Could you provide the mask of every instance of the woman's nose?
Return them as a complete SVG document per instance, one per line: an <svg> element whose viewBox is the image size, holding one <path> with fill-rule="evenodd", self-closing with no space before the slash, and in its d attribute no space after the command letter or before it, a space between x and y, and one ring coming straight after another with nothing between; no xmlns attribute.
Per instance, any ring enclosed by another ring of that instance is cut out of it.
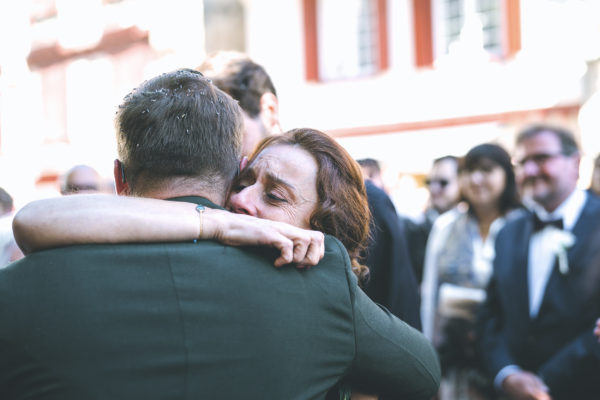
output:
<svg viewBox="0 0 600 400"><path fill-rule="evenodd" d="M253 193L252 186L249 186L236 193L232 194L230 197L230 202L231 210L236 213L245 214L253 216L257 216L256 202L253 199Z"/></svg>
<svg viewBox="0 0 600 400"><path fill-rule="evenodd" d="M480 170L475 170L470 173L470 178L471 182L475 184L479 184L482 182L483 178L483 172Z"/></svg>

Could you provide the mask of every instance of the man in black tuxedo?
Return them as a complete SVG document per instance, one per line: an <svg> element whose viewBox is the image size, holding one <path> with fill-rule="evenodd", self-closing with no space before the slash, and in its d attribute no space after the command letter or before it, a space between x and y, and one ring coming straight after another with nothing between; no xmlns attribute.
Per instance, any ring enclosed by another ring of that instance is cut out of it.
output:
<svg viewBox="0 0 600 400"><path fill-rule="evenodd" d="M512 399L596 399L600 390L600 348L593 334L594 323L600 312L600 200L576 187L579 174L580 153L572 134L564 129L545 125L535 125L521 132L517 137L516 158L517 175L525 202L530 204L530 210L507 224L497 237L494 271L480 318L480 332L481 348L485 364L497 387Z"/></svg>

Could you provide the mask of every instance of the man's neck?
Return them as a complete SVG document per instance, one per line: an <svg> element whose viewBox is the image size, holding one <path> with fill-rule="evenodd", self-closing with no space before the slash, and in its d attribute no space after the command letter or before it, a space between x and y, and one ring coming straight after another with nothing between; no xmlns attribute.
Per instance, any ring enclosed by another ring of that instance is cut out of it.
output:
<svg viewBox="0 0 600 400"><path fill-rule="evenodd" d="M537 213L542 220L546 220L558 218L563 219L563 225L565 230L571 230L577 222L586 202L587 196L586 192L580 189L574 189L566 199L550 213L545 209L539 210L534 207L533 211Z"/></svg>
<svg viewBox="0 0 600 400"><path fill-rule="evenodd" d="M228 185L216 180L208 181L195 178L181 177L175 177L170 179L156 180L151 182L139 181L138 185L134 186L132 191L128 193L122 193L140 197L160 199L165 199L179 197L187 197L191 196L202 197L219 206L224 207L228 191Z"/></svg>
<svg viewBox="0 0 600 400"><path fill-rule="evenodd" d="M151 197L157 199L168 199L182 197L200 197L204 198L221 207L225 207L225 200L222 196L217 198L214 194L198 192L191 193L189 192L174 193L165 193L157 195L145 196L143 197Z"/></svg>
<svg viewBox="0 0 600 400"><path fill-rule="evenodd" d="M192 190L164 190L156 189L154 190L147 190L142 193L136 193L135 195L139 197L143 197L159 199L166 199L178 197L187 197L191 196L196 197L201 197L206 199L224 208L225 202L225 195L219 195L213 192L198 190L190 191Z"/></svg>
<svg viewBox="0 0 600 400"><path fill-rule="evenodd" d="M573 186L571 190L567 193L551 202L549 202L546 204L540 204L548 214L552 214L554 212L560 207L572 196L576 189L576 186Z"/></svg>

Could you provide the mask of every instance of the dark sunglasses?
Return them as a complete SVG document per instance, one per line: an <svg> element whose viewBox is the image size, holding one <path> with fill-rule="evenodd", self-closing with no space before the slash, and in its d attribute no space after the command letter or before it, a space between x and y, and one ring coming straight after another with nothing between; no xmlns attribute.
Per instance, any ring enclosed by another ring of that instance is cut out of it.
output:
<svg viewBox="0 0 600 400"><path fill-rule="evenodd" d="M65 189L65 193L76 193L86 191L98 191L99 187L95 185L67 185Z"/></svg>
<svg viewBox="0 0 600 400"><path fill-rule="evenodd" d="M426 178L425 183L427 186L438 185L442 188L446 187L449 183L449 180L445 179L427 179Z"/></svg>
<svg viewBox="0 0 600 400"><path fill-rule="evenodd" d="M537 153L516 161L515 164L516 167L523 167L530 161L534 162L538 166L542 166L551 159L565 155L562 153Z"/></svg>

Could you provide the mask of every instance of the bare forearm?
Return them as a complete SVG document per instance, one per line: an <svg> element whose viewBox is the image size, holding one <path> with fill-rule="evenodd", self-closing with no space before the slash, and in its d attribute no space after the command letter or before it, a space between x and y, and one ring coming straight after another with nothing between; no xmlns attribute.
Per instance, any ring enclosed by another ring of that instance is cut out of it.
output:
<svg viewBox="0 0 600 400"><path fill-rule="evenodd" d="M228 245L263 245L277 248L281 255L275 262L276 266L293 262L298 264L316 265L324 253L324 239L322 233L302 229L280 222L259 219L245 215L232 214L228 211L206 208L200 219L195 204L154 199L104 195L80 195L40 200L30 203L18 212L13 221L13 228L16 241L26 254L38 250L76 244L105 243L187 241L195 239L217 240Z"/></svg>
<svg viewBox="0 0 600 400"><path fill-rule="evenodd" d="M16 214L13 223L15 238L22 250L26 253L38 250L72 244L95 243L106 243L190 240L197 237L199 228L195 207L192 203L172 202L142 198L137 198L103 195L80 195L40 200L29 203Z"/></svg>

